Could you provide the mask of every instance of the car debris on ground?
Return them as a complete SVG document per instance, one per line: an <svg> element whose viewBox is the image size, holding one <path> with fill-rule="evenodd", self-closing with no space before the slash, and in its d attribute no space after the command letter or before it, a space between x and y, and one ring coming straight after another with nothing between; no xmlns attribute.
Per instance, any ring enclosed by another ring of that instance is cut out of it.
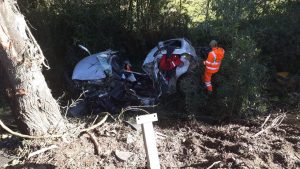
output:
<svg viewBox="0 0 300 169"><path fill-rule="evenodd" d="M178 38L159 42L158 45L151 50L146 57L143 63L142 68L145 73L143 73L132 71L130 62L127 60L121 63L121 55L116 51L108 50L94 54L91 54L88 49L81 45L79 47L86 51L89 55L78 62L73 71L72 79L76 88L82 93L83 99L69 109L69 114L73 116L79 116L85 114L88 112L96 112L94 113L104 112L117 113L122 107L131 106L141 106L154 105L158 103L161 96L175 93L177 88L177 82L181 76L187 72L199 59L197 56L195 49L187 39L182 38Z"/></svg>

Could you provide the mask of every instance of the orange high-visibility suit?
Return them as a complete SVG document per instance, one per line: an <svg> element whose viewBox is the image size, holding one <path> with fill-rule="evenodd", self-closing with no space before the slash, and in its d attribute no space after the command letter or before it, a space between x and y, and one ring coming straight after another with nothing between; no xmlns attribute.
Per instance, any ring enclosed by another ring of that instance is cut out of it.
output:
<svg viewBox="0 0 300 169"><path fill-rule="evenodd" d="M206 61L204 61L205 69L203 80L206 86L208 91L210 92L214 91L213 90L211 82L211 78L213 74L218 72L221 64L222 59L224 58L224 54L225 52L223 48L219 47L213 47L211 52L209 52L208 57Z"/></svg>

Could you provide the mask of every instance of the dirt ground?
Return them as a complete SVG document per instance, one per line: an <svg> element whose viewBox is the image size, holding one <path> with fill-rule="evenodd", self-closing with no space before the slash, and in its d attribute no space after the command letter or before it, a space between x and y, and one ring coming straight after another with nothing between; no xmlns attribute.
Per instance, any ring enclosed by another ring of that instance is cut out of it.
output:
<svg viewBox="0 0 300 169"><path fill-rule="evenodd" d="M293 169L300 168L300 126L285 120L278 126L272 126L278 115L272 115L268 121L261 127L267 117L256 118L252 120L231 122L226 124L211 125L196 121L189 121L159 120L154 126L157 137L157 144L161 168L267 168L288 168ZM121 122L116 122L110 119L101 126L93 130L79 134L80 130L92 122L95 117L91 117L90 120L84 121L74 120L68 125L69 129L68 134L62 138L56 139L32 140L22 140L13 136L8 135L1 139L0 144L1 148L0 153L0 164L2 168L36 168L40 169L53 168L105 168L109 169L120 168L146 168L146 157L144 147L141 127L133 123ZM44 152L28 158L28 154L52 145L56 145L57 147L48 151ZM98 153L96 148L97 144L99 148ZM293 119L300 120L299 117ZM266 128L265 132L260 132ZM91 139L94 138L95 142Z"/></svg>

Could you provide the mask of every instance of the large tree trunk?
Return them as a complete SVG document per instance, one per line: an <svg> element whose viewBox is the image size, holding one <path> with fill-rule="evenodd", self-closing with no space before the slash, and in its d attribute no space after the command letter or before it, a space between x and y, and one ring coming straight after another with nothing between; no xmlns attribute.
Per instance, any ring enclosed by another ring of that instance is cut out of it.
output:
<svg viewBox="0 0 300 169"><path fill-rule="evenodd" d="M45 81L45 79L42 73L42 65L44 65L44 56L39 46L32 35L25 21L24 16L19 11L15 0L0 0L0 61L5 71L6 71L11 88L9 94L10 98L13 99L14 105L12 108L16 115L18 126L22 132L32 135L43 135L52 132L61 132L65 128L63 119L60 113L59 105L53 97Z"/></svg>

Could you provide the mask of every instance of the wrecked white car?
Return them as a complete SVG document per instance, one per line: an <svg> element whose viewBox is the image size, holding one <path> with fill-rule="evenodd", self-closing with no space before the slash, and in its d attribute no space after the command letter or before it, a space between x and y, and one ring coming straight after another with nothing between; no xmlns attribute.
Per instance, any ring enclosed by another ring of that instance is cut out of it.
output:
<svg viewBox="0 0 300 169"><path fill-rule="evenodd" d="M86 111L97 113L107 111L116 114L121 107L132 105L152 105L156 103L158 99L159 93L154 87L151 79L145 74L131 71L124 68L128 65L119 62L118 52L110 50L87 56L79 62L78 62L73 71L72 79L76 87L82 91L84 99L75 106L70 108L69 113L74 116L82 115Z"/></svg>
<svg viewBox="0 0 300 169"><path fill-rule="evenodd" d="M157 46L152 49L148 54L143 64L143 70L157 83L157 87L159 87L163 94L171 94L176 92L177 80L190 69L194 67L198 59L196 52L194 48L189 41L183 38L179 38L177 39L173 39L159 42Z"/></svg>
<svg viewBox="0 0 300 169"><path fill-rule="evenodd" d="M131 105L152 105L158 103L161 95L168 95L176 92L176 85L181 76L184 74L196 63L197 57L195 50L189 41L183 38L178 38L159 42L158 45L151 50L145 59L142 68L146 73L140 73L130 70L130 63L127 61L123 62L119 62L118 52L110 50L105 51L91 55L89 51L84 46L79 46L83 49L87 51L89 55L77 63L73 71L72 78L77 87L82 90L84 97L83 101L81 103L70 109L70 114L75 115L82 114L82 109L88 108L89 111L96 112L100 112L107 111L113 113L117 113L120 108Z"/></svg>

